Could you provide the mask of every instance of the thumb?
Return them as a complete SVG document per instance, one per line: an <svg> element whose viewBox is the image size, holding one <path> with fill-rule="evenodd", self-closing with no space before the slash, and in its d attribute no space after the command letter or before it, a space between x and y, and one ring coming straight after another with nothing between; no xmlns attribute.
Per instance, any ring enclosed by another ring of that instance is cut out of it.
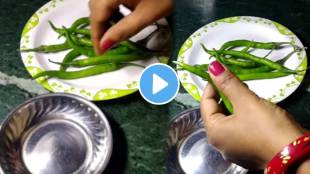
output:
<svg viewBox="0 0 310 174"><path fill-rule="evenodd" d="M210 75L214 83L220 91L222 91L227 98L231 101L234 107L242 106L246 103L251 103L256 102L260 99L256 95L256 94L249 90L247 86L225 67L217 61L215 61L210 64L209 69Z"/></svg>
<svg viewBox="0 0 310 174"><path fill-rule="evenodd" d="M114 46L118 43L129 38L137 33L141 30L149 24L147 24L137 19L136 14L132 14L127 16L114 25L108 30L105 33L100 42L100 48L102 52L104 52L108 50Z"/></svg>

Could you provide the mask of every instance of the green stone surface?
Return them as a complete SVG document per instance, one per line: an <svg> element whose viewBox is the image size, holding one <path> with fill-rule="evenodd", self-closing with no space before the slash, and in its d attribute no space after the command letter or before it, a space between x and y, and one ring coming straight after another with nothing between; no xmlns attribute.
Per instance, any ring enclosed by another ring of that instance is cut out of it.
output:
<svg viewBox="0 0 310 174"><path fill-rule="evenodd" d="M30 97L29 93L24 92L14 85L7 85L5 86L0 86L0 108L0 120L2 121L5 117L10 111Z"/></svg>
<svg viewBox="0 0 310 174"><path fill-rule="evenodd" d="M123 160L127 159L126 164L128 168L126 173L165 173L165 167L164 165L165 161L166 144L165 137L170 117L180 112L183 106L173 102L165 106L154 106L142 100L138 94L133 95L117 101L101 102L96 103L108 116L110 123L112 123L113 131L116 141L121 141L121 143L117 143L115 151L118 155L113 157L112 162L116 162L114 167L110 168L113 172L106 172L109 173L119 173L115 171L119 165L119 160ZM120 150L123 154L118 154ZM125 153L126 149L128 153Z"/></svg>
<svg viewBox="0 0 310 174"><path fill-rule="evenodd" d="M114 137L114 149L111 161L105 173L110 174L127 173L134 174L165 173L166 143L165 141L169 120L177 114L188 107L181 101L174 101L167 105L163 106L154 106L147 103L141 98L139 94L134 94L130 96L122 99L95 103L105 112L112 126ZM200 27L214 20L230 16L249 15L264 17L274 20L290 28L293 32L297 34L306 46L310 46L310 1L306 0L287 0L283 1L269 0L253 0L255 1L241 0L236 1L228 0L177 0L175 12L169 18L170 24L173 34L173 48L172 59L175 60L179 49L188 36ZM30 78L23 65L18 50L20 37L23 27L30 16L40 7L48 1L44 0L1 0L0 11L0 72L20 78ZM310 128L310 94L307 90L309 86L309 73L300 89L289 98L280 104L280 105L288 110L305 127ZM21 103L35 95L17 87L16 85L6 85L6 79L0 77L0 120L3 120L8 112ZM188 103L189 98L185 99L184 103Z"/></svg>
<svg viewBox="0 0 310 174"><path fill-rule="evenodd" d="M0 71L7 73L9 75L15 75L21 77L29 78L29 76L25 69L21 60L19 52L18 53L20 37L24 26L28 20L36 10L47 2L46 0L40 0L34 1L28 0L22 1L24 0L17 0L9 1L1 0L0 3L0 36L1 40L0 45Z"/></svg>

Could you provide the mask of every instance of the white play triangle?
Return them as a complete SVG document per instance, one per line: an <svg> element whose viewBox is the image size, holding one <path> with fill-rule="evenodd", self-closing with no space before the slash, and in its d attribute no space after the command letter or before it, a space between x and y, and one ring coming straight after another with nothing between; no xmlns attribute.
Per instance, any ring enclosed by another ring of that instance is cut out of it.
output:
<svg viewBox="0 0 310 174"><path fill-rule="evenodd" d="M154 95L156 94L168 86L168 83L156 74L153 74L153 81L152 94Z"/></svg>

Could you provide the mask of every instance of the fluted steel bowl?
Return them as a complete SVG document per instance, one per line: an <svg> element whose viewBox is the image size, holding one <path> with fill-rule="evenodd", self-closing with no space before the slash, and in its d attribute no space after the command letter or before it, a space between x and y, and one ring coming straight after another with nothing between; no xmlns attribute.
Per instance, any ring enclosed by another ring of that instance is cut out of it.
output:
<svg viewBox="0 0 310 174"><path fill-rule="evenodd" d="M168 146L167 173L172 174L206 174L210 173L215 174L246 174L247 170L235 164L229 162L224 159L219 151L210 144L209 144L206 132L203 126L203 122L200 115L200 108L193 108L183 112L178 115L171 121L168 139Z"/></svg>
<svg viewBox="0 0 310 174"><path fill-rule="evenodd" d="M102 172L108 164L112 150L112 133L108 122L104 114L92 103L78 96L67 94L57 93L55 94L49 94L36 97L27 101L9 113L0 130L0 162L2 173L19 174L96 174Z"/></svg>

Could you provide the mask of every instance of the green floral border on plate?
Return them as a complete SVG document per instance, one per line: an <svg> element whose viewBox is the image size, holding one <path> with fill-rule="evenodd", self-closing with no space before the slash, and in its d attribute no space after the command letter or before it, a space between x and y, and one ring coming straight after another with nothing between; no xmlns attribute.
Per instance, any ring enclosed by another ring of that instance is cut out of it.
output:
<svg viewBox="0 0 310 174"><path fill-rule="evenodd" d="M98 91L92 91L85 89L77 88L58 82L60 81L49 79L44 78L40 78L35 80L48 90L52 92L62 92L75 94L86 98L89 100L96 101L109 100L123 97L129 95L138 91L138 81L133 81L126 85L126 88L122 89L116 89L110 88L102 89ZM32 32L35 28L39 26L40 20L42 16L47 14L53 9L65 2L65 0L52 0L43 6L36 12L32 15L25 25L21 35L20 47L23 49L29 48L30 38ZM35 59L34 53L22 53L22 60L27 70L32 77L43 70L36 64ZM162 56L163 57L157 57L157 60L161 63L167 64L170 58Z"/></svg>
<svg viewBox="0 0 310 174"><path fill-rule="evenodd" d="M207 33L209 28L213 28L222 23L232 24L240 21L244 21L250 23L258 23L266 25L274 26L282 35L289 36L292 43L296 43L298 39L296 35L290 30L286 27L276 22L266 19L258 17L246 16L235 16L217 20L204 26L191 35L184 43L181 47L178 56L178 61L183 62L187 59L186 54L189 50L191 50L194 44L194 40L200 38L205 33ZM297 88L305 77L306 71L299 75L294 75L295 78L280 89L278 93L266 99L272 102L276 103L286 98L286 94L289 88ZM183 87L195 100L200 101L202 95L199 91L197 86L189 79L189 73L183 70L178 70L179 79ZM298 66L297 70L303 70L307 68L307 58L306 53L304 50L303 53L304 54L298 53L298 59L302 61L300 65Z"/></svg>

